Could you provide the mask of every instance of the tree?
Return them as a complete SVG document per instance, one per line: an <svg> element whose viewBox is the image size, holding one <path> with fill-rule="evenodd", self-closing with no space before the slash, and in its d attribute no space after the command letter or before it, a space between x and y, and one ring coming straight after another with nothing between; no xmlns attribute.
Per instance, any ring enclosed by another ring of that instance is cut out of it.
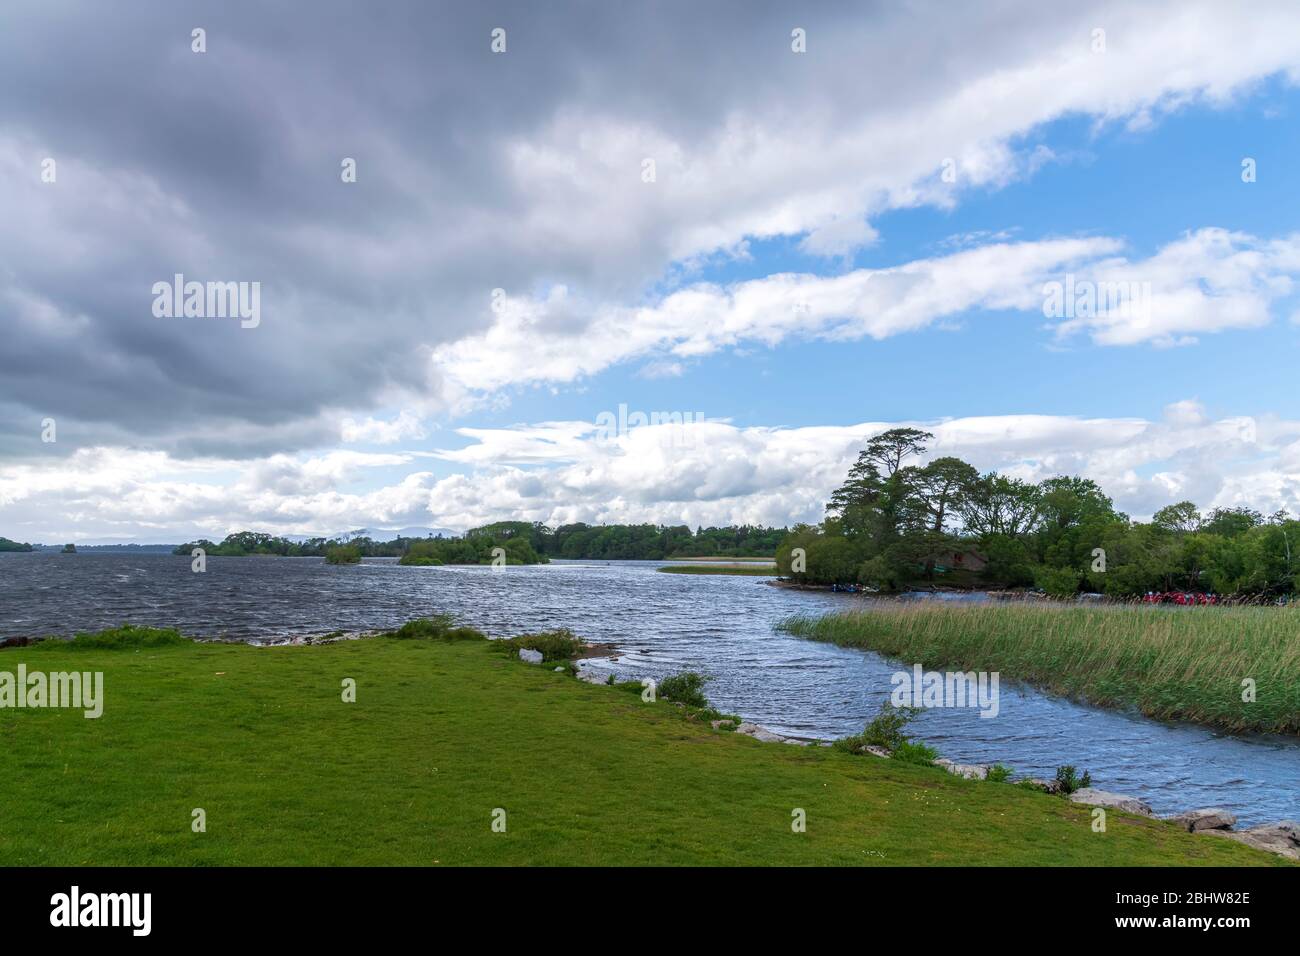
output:
<svg viewBox="0 0 1300 956"><path fill-rule="evenodd" d="M911 428L890 429L873 437L859 455L846 480L833 494L827 508L828 513L840 521L846 536L866 535L882 547L896 537L907 488L900 471L906 458L924 453L926 441L933 438L932 434Z"/></svg>
<svg viewBox="0 0 1300 956"><path fill-rule="evenodd" d="M1190 501L1183 501L1159 509L1153 516L1152 523L1155 527L1168 531L1181 534L1189 533L1199 530L1201 523L1201 517L1194 503Z"/></svg>
<svg viewBox="0 0 1300 956"><path fill-rule="evenodd" d="M935 533L944 533L951 518L958 513L970 490L980 478L976 469L960 459L948 456L939 458L920 468L911 467L900 470L909 495L904 507L918 524Z"/></svg>
<svg viewBox="0 0 1300 956"><path fill-rule="evenodd" d="M1065 530L1078 524L1089 516L1114 516L1113 503L1093 480L1076 477L1060 476L1042 481L1039 486L1041 508L1045 524L1059 530Z"/></svg>
<svg viewBox="0 0 1300 956"><path fill-rule="evenodd" d="M1041 495L1038 487L1022 481L990 472L971 484L959 507L966 531L979 535L997 535L1016 538L1035 532L1041 520Z"/></svg>
<svg viewBox="0 0 1300 956"><path fill-rule="evenodd" d="M1215 508L1203 520L1200 527L1201 532L1228 537L1234 537L1264 523L1264 517L1260 512L1244 507L1234 508Z"/></svg>

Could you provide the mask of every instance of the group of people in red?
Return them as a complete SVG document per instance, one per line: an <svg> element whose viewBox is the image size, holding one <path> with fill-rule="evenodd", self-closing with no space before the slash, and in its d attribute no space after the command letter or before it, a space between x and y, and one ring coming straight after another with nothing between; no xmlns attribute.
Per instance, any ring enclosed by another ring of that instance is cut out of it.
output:
<svg viewBox="0 0 1300 956"><path fill-rule="evenodd" d="M1144 598L1144 602L1153 604L1170 603L1180 605L1213 605L1219 602L1218 596L1212 593L1208 594L1203 593L1175 591L1159 592L1147 592Z"/></svg>

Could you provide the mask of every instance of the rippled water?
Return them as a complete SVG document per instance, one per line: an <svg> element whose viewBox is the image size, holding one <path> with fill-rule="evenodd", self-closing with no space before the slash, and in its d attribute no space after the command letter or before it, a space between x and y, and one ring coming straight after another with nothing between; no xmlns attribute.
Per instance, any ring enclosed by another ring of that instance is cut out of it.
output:
<svg viewBox="0 0 1300 956"><path fill-rule="evenodd" d="M331 567L319 559L209 557L206 574L192 574L189 558L163 555L0 553L0 636L62 635L129 622L179 628L196 636L260 639L386 627L429 613L446 612L495 636L565 626L587 639L617 643L620 657L591 664L624 677L660 677L687 668L714 676L706 691L716 706L789 735L830 738L858 731L889 694L891 674L909 666L874 654L801 640L773 632L774 623L793 613L826 611L858 605L856 596L782 590L757 577L660 574L656 562L566 562L496 571L483 567L405 568L390 559L367 560L360 566ZM1055 699L1003 681L999 716L983 720L975 710L937 709L924 712L914 725L916 735L958 762L1004 762L1020 772L1049 777L1060 763L1091 770L1095 786L1143 797L1161 814L1210 805L1231 808L1245 824L1300 817L1300 740L1226 737L1195 726L1171 725Z"/></svg>

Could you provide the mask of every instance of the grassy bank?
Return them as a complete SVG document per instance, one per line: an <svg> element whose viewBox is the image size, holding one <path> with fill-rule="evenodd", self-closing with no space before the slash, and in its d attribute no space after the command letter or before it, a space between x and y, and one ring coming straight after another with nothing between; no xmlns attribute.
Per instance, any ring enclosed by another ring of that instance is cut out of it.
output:
<svg viewBox="0 0 1300 956"><path fill-rule="evenodd" d="M669 565L661 566L657 570L661 572L678 574L755 576L774 577L777 573L775 565L734 564L728 565L702 565Z"/></svg>
<svg viewBox="0 0 1300 956"><path fill-rule="evenodd" d="M1300 734L1300 613L1280 608L1170 608L1123 606L1097 607L981 604L959 606L925 602L910 604L876 604L864 610L785 621L781 628L802 637L866 649L935 669L994 671L1059 694L1101 705L1136 709L1151 717L1196 721L1235 731ZM1254 680L1256 701L1243 701L1243 679Z"/></svg>
<svg viewBox="0 0 1300 956"><path fill-rule="evenodd" d="M466 631L462 640L431 640L417 627L405 636L294 647L99 640L83 648L38 646L0 651L0 669L103 671L105 711L97 721L70 710L0 710L0 865L342 864L1277 864L1278 858L1226 841L1184 834L1170 824L1112 813L1107 833L1092 833L1088 808L1009 785L959 779L941 770L815 748L766 744L685 719L680 708L521 663ZM807 832L791 832L793 809L807 812ZM492 832L493 809L506 810L506 833ZM342 702L344 679L356 680L356 703ZM206 832L192 832L194 809L206 812Z"/></svg>

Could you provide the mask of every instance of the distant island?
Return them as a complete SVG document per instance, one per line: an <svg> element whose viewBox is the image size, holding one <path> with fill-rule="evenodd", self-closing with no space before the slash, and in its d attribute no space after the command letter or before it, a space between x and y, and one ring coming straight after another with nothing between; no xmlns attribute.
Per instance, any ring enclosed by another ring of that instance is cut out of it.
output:
<svg viewBox="0 0 1300 956"><path fill-rule="evenodd" d="M1151 603L1215 603L1222 598L1285 602L1300 589L1300 522L1283 510L1267 516L1246 506L1217 507L1203 514L1192 501L1178 501L1156 511L1149 522L1135 521L1120 511L1094 480L1061 474L1034 484L998 472L979 473L973 465L951 456L934 458L924 465L910 463L924 455L934 435L912 428L894 428L872 437L827 505L827 518L818 526L798 525L776 550L778 573L795 584L889 592L936 586L958 589L1035 589L1057 598L1074 598L1080 591L1122 600L1138 599Z"/></svg>
<svg viewBox="0 0 1300 956"><path fill-rule="evenodd" d="M472 529L463 535L416 538L399 536L390 541L377 541L367 536L342 539L318 537L300 541L261 532L243 531L229 535L218 543L203 538L175 547L173 554L190 555L198 547L210 556L326 557L333 563L355 563L363 557L398 557L405 565L491 564L495 548L503 549L507 564L539 564L551 559L652 560L692 557L772 557L789 529L756 526L700 527L652 525L592 525L577 523L552 528L537 522L504 521ZM356 555L356 561L343 560L345 547L347 556Z"/></svg>
<svg viewBox="0 0 1300 956"><path fill-rule="evenodd" d="M30 552L35 549L31 544L17 542L4 537L0 537L0 552Z"/></svg>

